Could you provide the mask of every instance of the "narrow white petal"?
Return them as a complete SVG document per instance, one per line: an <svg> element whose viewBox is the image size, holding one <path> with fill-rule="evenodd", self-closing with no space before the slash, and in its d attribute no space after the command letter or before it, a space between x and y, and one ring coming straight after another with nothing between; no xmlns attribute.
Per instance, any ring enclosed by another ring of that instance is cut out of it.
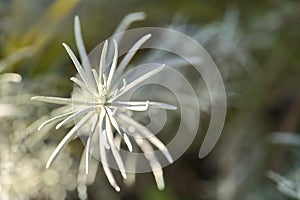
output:
<svg viewBox="0 0 300 200"><path fill-rule="evenodd" d="M118 117L119 117L127 123L132 125L133 126L137 129L139 134L146 138L148 140L162 152L166 158L170 163L173 163L173 160L171 155L165 145L149 130L144 126L138 122L124 114L120 113L119 112Z"/></svg>
<svg viewBox="0 0 300 200"><path fill-rule="evenodd" d="M48 120L47 116L44 116L42 117L31 124L24 130L24 134L22 136L18 141L21 142L23 142L34 133L36 133L36 131L41 124L47 120ZM63 113L66 113L71 112L72 108L72 106L70 105L65 105L67 106L62 106L53 110L51 113L53 116L60 115ZM50 125L44 128L46 129L41 130L41 132L40 133L35 136L37 136L36 139L44 137L49 131L53 128L54 124L48 124Z"/></svg>
<svg viewBox="0 0 300 200"><path fill-rule="evenodd" d="M85 155L86 153L85 158L85 173L88 174L88 169L89 169L88 165L89 161L89 153L88 149L90 148L90 143L91 143L90 139L91 141L90 136L87 141L86 149L87 148L85 151Z"/></svg>
<svg viewBox="0 0 300 200"><path fill-rule="evenodd" d="M104 87L106 91L107 89L107 78L105 74L103 72L102 76L103 80L103 89Z"/></svg>
<svg viewBox="0 0 300 200"><path fill-rule="evenodd" d="M132 145L129 139L126 134L122 132L119 126L117 121L116 120L113 116L112 110L109 108L107 107L105 108L107 112L111 123L117 131L124 139L124 141L128 148L131 153L132 151Z"/></svg>
<svg viewBox="0 0 300 200"><path fill-rule="evenodd" d="M154 162L152 165L152 169L153 168L157 170L153 170L153 174L155 178L155 180L157 184L157 188L160 190L164 190L165 186L163 175L163 172L161 168L159 168L160 164L158 162Z"/></svg>
<svg viewBox="0 0 300 200"><path fill-rule="evenodd" d="M115 144L114 143L114 138L111 125L110 122L109 117L110 116L106 115L106 128L108 141L110 145L112 153L120 171L124 179L126 179L127 175L126 174L125 167L123 162L121 156L116 148Z"/></svg>
<svg viewBox="0 0 300 200"><path fill-rule="evenodd" d="M126 164L124 165L128 167L129 170L130 168L132 172L136 171L137 158L133 156L129 156L125 161ZM130 186L132 186L134 183L136 178L136 174L134 173L127 173L127 179L124 180L125 185Z"/></svg>
<svg viewBox="0 0 300 200"><path fill-rule="evenodd" d="M48 124L57 120L61 120L60 119L70 115L74 113L74 111L70 111L72 112L65 113L54 117L42 123L38 128L39 131L45 126Z"/></svg>
<svg viewBox="0 0 300 200"><path fill-rule="evenodd" d="M111 67L107 81L107 89L109 90L112 79L117 65L118 57L118 46L116 40L113 40L115 52L114 53L113 61Z"/></svg>
<svg viewBox="0 0 300 200"><path fill-rule="evenodd" d="M87 184L89 184L89 185L95 182L96 174L97 176L97 170L99 165L99 161L95 159L89 159L89 173L87 177ZM96 148L96 144L98 144L98 141L93 141L91 150L93 155L94 150L97 149L97 151L99 151L98 148ZM94 136L95 138L95 135Z"/></svg>
<svg viewBox="0 0 300 200"><path fill-rule="evenodd" d="M118 88L114 90L113 95L113 96L118 95L116 94L120 91L119 90Z"/></svg>
<svg viewBox="0 0 300 200"><path fill-rule="evenodd" d="M164 109L173 110L177 109L177 107L169 104L157 102L146 101L142 102L134 101L125 102L119 101L114 101L116 102L112 102L111 106L114 107L124 108L127 109L135 111L143 111L148 110L150 106L154 108Z"/></svg>
<svg viewBox="0 0 300 200"><path fill-rule="evenodd" d="M98 94L101 92L102 88L102 86L99 81L100 81L99 78L99 76L96 70L94 69L92 69L92 71L96 84L97 84Z"/></svg>
<svg viewBox="0 0 300 200"><path fill-rule="evenodd" d="M91 70L89 59L87 59L87 55L86 48L85 48L82 36L81 30L80 21L78 16L75 16L74 25L75 38L76 44L81 60L81 62L83 62L85 58L86 70L87 72Z"/></svg>
<svg viewBox="0 0 300 200"><path fill-rule="evenodd" d="M53 97L47 96L33 96L35 97L31 97L31 100L39 101L49 103L51 103L63 105L72 106L72 104L77 105L95 105L93 106L103 105L103 103L101 102L88 102L84 101L74 100L70 98Z"/></svg>
<svg viewBox="0 0 300 200"><path fill-rule="evenodd" d="M109 150L110 148L110 146L108 142L106 130L103 130L100 135L100 137L102 141L103 142L106 149Z"/></svg>
<svg viewBox="0 0 300 200"><path fill-rule="evenodd" d="M99 131L100 137L99 137L103 143L106 149L110 149L110 147L107 140L106 132L103 127L104 124L103 123L104 118L106 113L104 108L102 108L100 112L99 123Z"/></svg>
<svg viewBox="0 0 300 200"><path fill-rule="evenodd" d="M150 106L154 108L164 109L171 110L175 110L178 108L175 106L170 104L158 102L150 102Z"/></svg>
<svg viewBox="0 0 300 200"><path fill-rule="evenodd" d="M147 140L136 138L135 137L136 142L144 153L144 154L146 158L149 162L151 168L156 182L159 190L163 190L165 186L163 177L163 173L162 168L155 155L153 152L154 151L152 147Z"/></svg>
<svg viewBox="0 0 300 200"><path fill-rule="evenodd" d="M125 88L126 88L127 84L126 80L123 78L123 85L121 89L121 90Z"/></svg>
<svg viewBox="0 0 300 200"><path fill-rule="evenodd" d="M49 167L53 161L57 156L61 150L62 150L64 146L70 142L76 133L76 132L82 125L88 121L90 117L95 113L91 112L83 117L68 133L62 140L58 145L49 158L47 163L46 168L50 168Z"/></svg>
<svg viewBox="0 0 300 200"><path fill-rule="evenodd" d="M99 83L101 84L105 84L102 81L103 70L105 66L106 62L106 57L108 45L108 41L106 40L103 47L100 59L99 70Z"/></svg>
<svg viewBox="0 0 300 200"><path fill-rule="evenodd" d="M97 115L97 119L94 122L91 128L89 136L87 141L86 150L86 174L88 174L89 168L89 161L91 153L91 145L94 134L98 123L99 115Z"/></svg>
<svg viewBox="0 0 300 200"><path fill-rule="evenodd" d="M58 124L57 123L56 129L58 129L63 125L73 119L73 120L90 111L94 110L94 108L92 107L88 107L86 108L85 108L79 111L77 111L73 114L68 117Z"/></svg>
<svg viewBox="0 0 300 200"><path fill-rule="evenodd" d="M99 136L99 144L100 156L102 164L103 169L108 180L112 187L114 187L117 192L121 191L120 190L120 188L117 183L113 176L113 175L110 169L107 165L108 165L106 154L106 151L104 146Z"/></svg>
<svg viewBox="0 0 300 200"><path fill-rule="evenodd" d="M128 148L131 153L133 151L133 147L126 133L124 133L123 138L124 136L124 141Z"/></svg>
<svg viewBox="0 0 300 200"><path fill-rule="evenodd" d="M109 119L111 123L120 135L122 135L120 128L116 120L113 116L112 110L110 108L106 107L105 108L105 109L108 115Z"/></svg>
<svg viewBox="0 0 300 200"><path fill-rule="evenodd" d="M99 76L96 70L94 68L90 70L92 71L92 72L95 80L98 86L99 84Z"/></svg>
<svg viewBox="0 0 300 200"><path fill-rule="evenodd" d="M116 71L116 76L115 74L116 79L119 79L130 62L135 55L136 53L145 42L151 38L151 34L146 34L148 35L145 35L141 38L133 45L125 56L122 60L118 67Z"/></svg>
<svg viewBox="0 0 300 200"><path fill-rule="evenodd" d="M77 182L78 185L77 186L78 195L81 196L86 196L87 194L87 176L85 172L85 167L84 167L86 152L85 154L86 149L84 149L81 157L79 167L78 169Z"/></svg>
<svg viewBox="0 0 300 200"><path fill-rule="evenodd" d="M44 102L57 104L64 105L68 105L73 103L73 100L70 98L63 98L57 97L41 96L35 96L30 98L32 99L30 100L34 100ZM76 105L76 102L75 103Z"/></svg>
<svg viewBox="0 0 300 200"><path fill-rule="evenodd" d="M80 80L75 77L71 77L70 80L77 84L79 86L84 90L88 92L89 94L94 95L95 95L95 92L90 89L92 88L90 88L86 85Z"/></svg>
<svg viewBox="0 0 300 200"><path fill-rule="evenodd" d="M73 63L79 74L84 83L89 87L93 88L94 84L93 80L91 80L82 67L80 63L73 52L67 44L63 43L63 45L70 57L73 62Z"/></svg>
<svg viewBox="0 0 300 200"><path fill-rule="evenodd" d="M142 105L140 105L134 106L130 105L118 104L113 104L112 107L120 108L134 111L145 111L149 109L149 104L144 103L146 104Z"/></svg>
<svg viewBox="0 0 300 200"><path fill-rule="evenodd" d="M111 97L113 98L110 98L108 102L112 102L131 89L137 85L141 82L154 75L161 71L165 66L166 65L161 65L161 66L141 76L135 80L129 83L124 89L125 90L120 91L120 93L116 94L118 95Z"/></svg>
<svg viewBox="0 0 300 200"><path fill-rule="evenodd" d="M144 20L146 16L144 12L134 12L136 13L131 13L127 15L124 17L115 31L114 34L121 32L122 32L128 29L128 28L133 22L137 21Z"/></svg>

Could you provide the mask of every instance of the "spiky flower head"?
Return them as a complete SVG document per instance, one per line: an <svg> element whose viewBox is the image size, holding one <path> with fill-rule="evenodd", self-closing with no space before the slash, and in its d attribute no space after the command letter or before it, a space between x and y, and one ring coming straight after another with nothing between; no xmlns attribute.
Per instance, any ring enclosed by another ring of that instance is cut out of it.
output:
<svg viewBox="0 0 300 200"><path fill-rule="evenodd" d="M143 125L131 117L130 112L134 111L139 112L148 110L151 107L159 109L168 109L173 110L177 107L165 103L148 101L122 101L118 99L145 80L157 74L163 70L165 66L162 65L142 75L136 79L128 83L125 79L120 79L125 69L137 51L152 35L148 34L140 38L132 47L118 65L118 44L116 40L104 42L98 66L91 66L82 38L79 18L75 16L75 21L74 25L76 44L80 55L81 63L77 58L68 45L63 43L63 45L73 62L78 73L78 77L70 77L75 84L71 98L67 98L40 96L31 97L35 100L62 105L61 113L46 121L38 128L41 129L50 123L59 122L55 127L58 129L69 122L76 120L75 124L58 145L51 155L46 166L48 168L63 148L66 145L79 134L88 135L88 139L86 144L85 157L86 173L88 173L91 148L94 143L94 139L98 137L99 151L100 157L104 171L110 183L117 191L121 191L113 176L111 171L107 164L107 159L108 153L112 154L114 159L123 178L127 177L125 166L120 153L120 148L121 142L125 143L129 151L133 151L132 139L136 143L143 152L151 167L159 189L164 189L164 183L161 166L153 151L153 146L159 149L171 164L173 161L171 155L164 144L149 130ZM113 56L112 60L107 60L109 49L110 43L113 44ZM129 139L128 134L138 136ZM131 23L132 19L127 18L127 23ZM124 84L118 87L120 81Z"/></svg>

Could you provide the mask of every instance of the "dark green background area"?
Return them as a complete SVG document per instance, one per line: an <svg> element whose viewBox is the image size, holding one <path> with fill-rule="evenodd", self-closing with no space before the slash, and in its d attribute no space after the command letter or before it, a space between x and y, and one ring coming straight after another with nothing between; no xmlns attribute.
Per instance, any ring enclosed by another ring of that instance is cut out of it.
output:
<svg viewBox="0 0 300 200"><path fill-rule="evenodd" d="M33 55L12 66L11 70L22 74L24 78L24 84L30 88L30 92L45 95L68 96L72 90L72 84L68 79L76 73L67 54L60 43L65 42L75 50L75 43L73 29L74 16L79 14L86 48L90 51L96 45L111 35L122 18L130 12L144 11L147 15L146 20L134 23L132 27L158 26L165 27L178 20L196 29L213 22L222 21L227 10L233 8L239 11L238 27L241 32L242 39L250 43L263 43L266 38L260 36L266 35L272 39L271 45L264 48L252 48L248 53L257 61L247 63L248 71L243 73L226 84L227 91L235 94L227 98L229 103L226 123L221 138L216 147L208 157L200 160L197 156L205 130L201 130L192 145L184 155L173 164L164 169L166 185L166 189L162 192L157 190L151 174L138 174L136 182L132 187L121 186L121 193L116 193L110 186L100 167L94 184L88 187L88 192L91 199L153 200L211 200L215 199L234 200L246 199L253 200L268 199L283 200L288 198L278 191L275 184L266 177L266 171L270 169L284 175L288 175L299 169L299 147L293 147L269 144L270 133L279 131L296 133L300 131L300 23L300 1L294 0L217 1L195 0L156 0L152 1L140 0L117 1L105 0L100 1L92 0L78 1L71 10L67 11L68 2L50 15L45 14L56 1L42 1L36 0L28 1L13 0L0 2L0 59L5 57L20 47L30 45L35 48ZM72 143L72 147L80 157L81 143ZM202 125L203 129L207 126L210 114L204 113ZM70 191L68 199L76 199L76 191ZM207 48L207 52L214 55L214 49ZM251 40L252 33L259 35ZM57 12L57 17L63 12L63 17L55 18ZM224 65L221 60L217 66ZM171 138L172 129L168 133Z"/></svg>

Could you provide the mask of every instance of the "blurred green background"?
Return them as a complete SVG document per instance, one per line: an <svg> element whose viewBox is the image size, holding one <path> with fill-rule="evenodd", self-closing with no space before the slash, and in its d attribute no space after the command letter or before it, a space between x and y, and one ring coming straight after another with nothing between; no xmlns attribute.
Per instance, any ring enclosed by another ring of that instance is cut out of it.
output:
<svg viewBox="0 0 300 200"><path fill-rule="evenodd" d="M58 0L54 1L24 0L0 0L0 58L3 59L23 47L31 46L32 55L14 63L7 71L20 73L23 77L22 87L19 86L18 92L26 90L29 94L51 95L68 97L73 87L69 77L73 76L76 72L61 44L65 42L75 49L73 26L74 15L79 15L84 39L87 50L91 50L96 45L111 35L123 17L132 12L143 11L148 15L146 20L134 23L133 27L155 26L172 28L181 30L200 42L212 56L223 74L228 95L228 109L225 127L220 140L212 152L202 160L197 157L205 131L200 130L193 144L183 156L173 164L164 169L166 185L164 192L157 190L151 174L138 174L136 182L132 187L121 185L121 193L116 193L109 185L100 167L95 182L88 187L88 195L90 199L154 200L193 200L216 199L226 200L255 199L300 199L300 176L299 172L300 141L298 133L300 129L300 78L300 1L296 0L224 1L184 0L156 0L152 1L138 0L117 1L113 0ZM77 168L82 148L80 141L75 141L69 146L74 160L73 167ZM30 123L49 111L39 110L38 115L33 110L26 119ZM78 199L76 189L67 192L66 199ZM210 113L204 113L203 128L206 124ZM58 139L51 139L52 144L57 144ZM277 172L272 177L269 172ZM206 36L210 40L203 40ZM47 142L48 138L41 139Z"/></svg>

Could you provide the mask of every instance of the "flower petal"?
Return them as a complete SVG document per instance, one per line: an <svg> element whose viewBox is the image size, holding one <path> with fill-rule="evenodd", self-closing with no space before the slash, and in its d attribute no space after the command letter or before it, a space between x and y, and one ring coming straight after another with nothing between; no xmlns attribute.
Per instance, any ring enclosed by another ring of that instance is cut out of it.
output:
<svg viewBox="0 0 300 200"><path fill-rule="evenodd" d="M64 119L63 121L58 124L57 123L56 129L58 129L63 125L73 119L74 120L84 114L93 110L95 109L92 107L88 107L86 108L85 108L81 110L77 111L73 114Z"/></svg>
<svg viewBox="0 0 300 200"><path fill-rule="evenodd" d="M109 117L109 119L111 123L117 131L122 137L123 138L125 143L127 146L129 151L132 152L133 148L131 143L127 135L125 134L127 133L122 132L116 120L113 116L113 114L110 108L107 107L105 108Z"/></svg>
<svg viewBox="0 0 300 200"><path fill-rule="evenodd" d="M137 21L144 20L146 16L144 12L134 12L129 14L124 17L115 31L113 35L117 33L123 32L123 31L127 30L130 25L134 22Z"/></svg>
<svg viewBox="0 0 300 200"><path fill-rule="evenodd" d="M105 115L106 114L105 109L101 109L100 113L99 122L99 132L100 136L99 136L104 145L106 149L110 149L110 147L107 140L107 136L104 128L103 127L103 123Z"/></svg>
<svg viewBox="0 0 300 200"><path fill-rule="evenodd" d="M67 44L63 43L63 45L70 57L73 62L73 63L79 74L79 75L83 81L87 86L88 87L94 88L92 89L91 90L95 89L94 90L94 92L96 88L95 88L95 84L93 80L92 80L90 76L87 75L85 71L82 67L80 63L73 52Z"/></svg>
<svg viewBox="0 0 300 200"><path fill-rule="evenodd" d="M159 190L163 190L165 186L164 181L162 168L154 153L152 152L154 151L149 142L146 140L138 138L134 138L136 142L144 153L145 157L149 162L151 168Z"/></svg>
<svg viewBox="0 0 300 200"><path fill-rule="evenodd" d="M126 179L127 175L126 174L125 167L123 162L121 156L117 150L115 145L114 142L114 138L113 134L110 120L108 115L106 115L106 128L108 141L110 145L112 153L120 171L124 179Z"/></svg>
<svg viewBox="0 0 300 200"><path fill-rule="evenodd" d="M81 31L80 21L78 16L75 16L74 23L74 29L76 45L80 56L81 62L85 61L86 72L87 71L88 73L91 69L91 65L88 58L86 50L84 44ZM87 60L84 60L85 59Z"/></svg>
<svg viewBox="0 0 300 200"><path fill-rule="evenodd" d="M108 45L108 41L106 40L103 46L103 48L101 54L99 68L99 83L103 85L105 84L102 81L103 70L105 66L106 61L106 57Z"/></svg>
<svg viewBox="0 0 300 200"><path fill-rule="evenodd" d="M129 109L129 110L138 111L145 111L149 109L150 107L150 106L154 108L173 110L177 109L177 107L169 104L158 102L142 101L144 102L138 101L131 101L127 102L117 101L116 102L112 102L111 106L113 107Z"/></svg>
<svg viewBox="0 0 300 200"><path fill-rule="evenodd" d="M164 64L159 67L141 76L128 84L127 85L126 87L115 96L111 97L108 101L110 103L112 102L124 94L131 89L136 86L141 82L147 79L161 71L165 66Z"/></svg>
<svg viewBox="0 0 300 200"><path fill-rule="evenodd" d="M103 169L108 180L112 187L114 187L114 188L118 193L120 190L120 188L117 183L113 176L113 175L110 169L107 165L108 165L106 154L106 150L99 136L99 143L100 155Z"/></svg>
<svg viewBox="0 0 300 200"><path fill-rule="evenodd" d="M34 100L44 102L57 104L64 105L68 105L74 103L72 99L70 98L53 97L45 96L35 96L30 98L32 99L30 100Z"/></svg>
<svg viewBox="0 0 300 200"><path fill-rule="evenodd" d="M52 122L57 121L55 120L60 120L60 119L70 115L74 113L74 111L70 111L72 112L65 113L54 117L42 123L38 128L39 131L45 126Z"/></svg>
<svg viewBox="0 0 300 200"><path fill-rule="evenodd" d="M112 79L117 65L118 57L118 46L116 40L113 40L115 52L114 53L113 61L111 67L107 81L107 90L109 90Z"/></svg>
<svg viewBox="0 0 300 200"><path fill-rule="evenodd" d="M140 48L151 36L151 34L147 34L142 37L130 48L128 52L122 60L118 67L116 71L116 76L115 74L116 79L119 79L130 62L135 55L136 53Z"/></svg>
<svg viewBox="0 0 300 200"><path fill-rule="evenodd" d="M77 85L81 87L81 89L85 90L87 92L92 95L96 95L95 91L94 91L85 84L80 80L75 77L71 77L70 80L77 84Z"/></svg>
<svg viewBox="0 0 300 200"><path fill-rule="evenodd" d="M95 112L90 112L90 113L86 115L74 126L62 140L58 145L51 155L47 163L46 168L49 168L54 159L56 158L59 153L63 148L66 144L70 142L78 129L85 123L87 122L94 113Z"/></svg>
<svg viewBox="0 0 300 200"><path fill-rule="evenodd" d="M86 149L85 153L86 151L86 174L88 174L89 168L89 161L91 153L91 144L94 134L96 130L97 125L98 123L99 115L97 115L97 119L95 121L94 119L94 124L92 125L90 133L87 141Z"/></svg>
<svg viewBox="0 0 300 200"><path fill-rule="evenodd" d="M129 124L130 124L135 127L138 131L138 133L144 137L148 140L162 152L166 158L170 163L173 163L173 160L171 155L165 145L150 131L144 126L138 122L124 114L120 113L117 115L124 121Z"/></svg>

